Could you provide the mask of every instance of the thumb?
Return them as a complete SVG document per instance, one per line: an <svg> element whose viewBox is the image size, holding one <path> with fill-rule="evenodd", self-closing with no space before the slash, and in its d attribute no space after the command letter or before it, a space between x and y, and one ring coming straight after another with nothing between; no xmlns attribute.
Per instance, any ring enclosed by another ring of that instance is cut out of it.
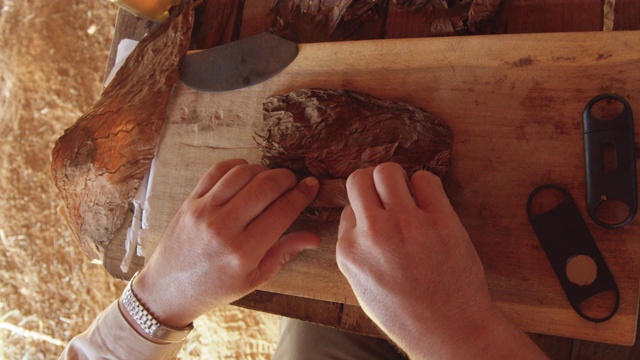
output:
<svg viewBox="0 0 640 360"><path fill-rule="evenodd" d="M290 261L295 258L298 254L307 249L313 249L321 246L321 240L318 235L308 232L293 232L285 235L274 245L269 249L259 264L257 269L256 286L260 285L267 281L277 273Z"/></svg>

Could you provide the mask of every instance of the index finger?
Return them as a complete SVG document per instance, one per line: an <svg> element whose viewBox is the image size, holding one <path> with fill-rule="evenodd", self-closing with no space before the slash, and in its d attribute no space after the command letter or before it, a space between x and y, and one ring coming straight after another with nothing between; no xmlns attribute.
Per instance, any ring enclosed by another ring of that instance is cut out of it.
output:
<svg viewBox="0 0 640 360"><path fill-rule="evenodd" d="M243 159L232 159L216 163L206 172L198 182L192 194L195 198L199 198L203 196L208 193L225 174L235 167L240 165L247 164L247 161Z"/></svg>
<svg viewBox="0 0 640 360"><path fill-rule="evenodd" d="M316 178L311 177L305 179L299 183L293 188L278 198L249 224L245 231L248 234L247 239L258 239L255 245L257 254L264 254L284 233L293 223L300 214L314 199L318 191L319 183Z"/></svg>

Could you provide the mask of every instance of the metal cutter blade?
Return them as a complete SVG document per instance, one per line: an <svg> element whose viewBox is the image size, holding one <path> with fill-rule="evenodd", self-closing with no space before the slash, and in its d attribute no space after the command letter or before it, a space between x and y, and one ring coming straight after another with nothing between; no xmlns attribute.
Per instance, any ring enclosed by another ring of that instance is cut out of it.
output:
<svg viewBox="0 0 640 360"><path fill-rule="evenodd" d="M191 52L184 57L180 68L181 80L184 84L199 91L210 92L223 92L238 89L256 84L267 80L279 73L289 65L297 56L298 48L296 43L284 39L272 34L262 33L257 35L206 50Z"/></svg>

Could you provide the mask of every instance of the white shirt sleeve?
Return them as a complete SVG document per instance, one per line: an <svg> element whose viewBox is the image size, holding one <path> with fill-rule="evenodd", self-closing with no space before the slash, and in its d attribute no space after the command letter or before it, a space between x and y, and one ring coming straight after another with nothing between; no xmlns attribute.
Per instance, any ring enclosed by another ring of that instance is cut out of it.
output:
<svg viewBox="0 0 640 360"><path fill-rule="evenodd" d="M168 344L158 344L150 341L143 337L134 330L124 317L119 308L117 300L100 313L88 329L71 340L61 355L59 359L174 359L184 343Z"/></svg>

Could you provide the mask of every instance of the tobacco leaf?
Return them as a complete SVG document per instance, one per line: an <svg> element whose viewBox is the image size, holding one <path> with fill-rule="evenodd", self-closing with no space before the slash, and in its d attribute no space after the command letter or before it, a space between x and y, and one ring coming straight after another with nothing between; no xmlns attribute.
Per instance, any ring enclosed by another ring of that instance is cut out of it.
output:
<svg viewBox="0 0 640 360"><path fill-rule="evenodd" d="M271 168L289 168L301 179L313 175L321 180L321 189L315 201L305 212L308 217L324 220L335 219L341 208L348 203L344 181L355 170L390 161L399 163L410 175L419 170L428 170L436 174L444 181L449 167L453 136L450 129L443 120L432 114L408 104L381 99L356 91L316 89L305 89L267 98L263 104L263 124L256 132L256 141L262 152L262 163Z"/></svg>
<svg viewBox="0 0 640 360"><path fill-rule="evenodd" d="M413 12L433 8L441 9L442 8L449 8L448 4L446 0L392 0L399 8L403 10Z"/></svg>
<svg viewBox="0 0 640 360"><path fill-rule="evenodd" d="M501 0L397 0L393 0L397 7L403 11L425 13L425 21L431 24L431 35L449 35L473 33L485 33L492 26L491 21L495 19L500 6Z"/></svg>
<svg viewBox="0 0 640 360"><path fill-rule="evenodd" d="M194 23L190 48L195 49L206 49L226 43L230 40L231 36L232 28L235 22L235 11L237 10L238 2L234 0L201 0L202 2L195 13Z"/></svg>
<svg viewBox="0 0 640 360"><path fill-rule="evenodd" d="M87 256L92 259L101 258L105 246L109 243L123 223L140 182L148 171L156 148L173 86L179 79L178 66L188 47L194 14L192 0L183 0L171 17L157 27L141 41L95 104L70 127L57 141L52 151L52 176L64 202L70 225Z"/></svg>
<svg viewBox="0 0 640 360"><path fill-rule="evenodd" d="M271 32L279 36L295 42L323 42L350 39L354 34L364 23L381 21L380 13L386 11L386 0L275 0L269 12L269 19L271 26Z"/></svg>
<svg viewBox="0 0 640 360"><path fill-rule="evenodd" d="M496 32L491 29L496 26L492 24L497 16L500 6L502 0L474 0L470 8L468 15L468 25L470 30L475 33L489 33Z"/></svg>

